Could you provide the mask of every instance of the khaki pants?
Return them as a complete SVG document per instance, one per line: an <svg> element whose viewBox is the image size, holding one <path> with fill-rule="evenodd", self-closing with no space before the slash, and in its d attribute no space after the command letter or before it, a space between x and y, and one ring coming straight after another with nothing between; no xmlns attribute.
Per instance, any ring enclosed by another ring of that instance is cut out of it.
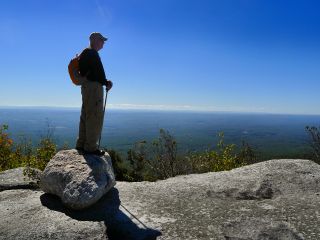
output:
<svg viewBox="0 0 320 240"><path fill-rule="evenodd" d="M103 122L103 86L98 82L90 81L86 80L81 87L82 100L82 104L80 120L79 127L79 133L76 145L77 148L82 148L86 151L94 151L98 149L98 142L101 134Z"/></svg>

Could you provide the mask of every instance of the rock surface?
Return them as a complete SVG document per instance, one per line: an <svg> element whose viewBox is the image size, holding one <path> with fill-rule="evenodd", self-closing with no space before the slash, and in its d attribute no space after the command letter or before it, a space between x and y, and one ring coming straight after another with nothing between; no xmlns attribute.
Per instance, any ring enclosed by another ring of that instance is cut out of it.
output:
<svg viewBox="0 0 320 240"><path fill-rule="evenodd" d="M9 190L0 192L0 239L159 239L196 239L263 240L320 239L320 165L307 160L287 160L272 160L224 172L186 175L155 182L138 182L134 183L120 182L95 204L91 207L80 211L69 210L63 206L59 198L46 194L41 191L27 190Z"/></svg>
<svg viewBox="0 0 320 240"><path fill-rule="evenodd" d="M72 150L66 150L58 152L50 161L43 172L40 182L40 187L44 192L53 194L59 196L65 205L73 209L82 209L88 207L96 202L115 185L115 178L112 166L112 162L110 157L107 153L101 157L89 154L81 155L74 149Z"/></svg>
<svg viewBox="0 0 320 240"><path fill-rule="evenodd" d="M35 189L39 188L38 182L39 182L41 175L41 171L37 169L20 167L20 168L11 169L6 171L0 172L0 191L8 190L13 189ZM32 172L32 176L28 176L27 172L28 173ZM23 173L25 172L26 174Z"/></svg>

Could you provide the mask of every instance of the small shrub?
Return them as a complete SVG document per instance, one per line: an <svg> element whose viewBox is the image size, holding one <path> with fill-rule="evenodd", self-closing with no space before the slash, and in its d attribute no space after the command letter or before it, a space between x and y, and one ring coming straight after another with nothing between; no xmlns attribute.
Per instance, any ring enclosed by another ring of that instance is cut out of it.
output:
<svg viewBox="0 0 320 240"><path fill-rule="evenodd" d="M2 171L10 168L11 153L12 151L13 144L13 140L9 138L9 136L7 132L8 130L8 125L1 125L0 128L0 171Z"/></svg>
<svg viewBox="0 0 320 240"><path fill-rule="evenodd" d="M311 138L310 145L312 147L314 155L314 161L320 164L320 132L319 128L312 126L313 127L308 126L307 125L306 130L309 134L310 138Z"/></svg>
<svg viewBox="0 0 320 240"><path fill-rule="evenodd" d="M7 132L8 126L3 124L0 128L0 171L20 167L36 168L42 170L43 170L48 162L56 153L57 149L51 135L47 135L45 138L41 138L39 143L36 149L33 148L31 140L29 140L25 137L21 135L18 142L14 143L12 139L10 139Z"/></svg>
<svg viewBox="0 0 320 240"><path fill-rule="evenodd" d="M129 162L132 170L130 176L137 181L153 181L161 179L165 179L171 177L181 174L186 174L187 165L185 159L177 155L177 143L173 136L167 131L160 129L158 138L154 140L150 143L143 141L136 143L133 148L128 151L128 157L127 159Z"/></svg>
<svg viewBox="0 0 320 240"><path fill-rule="evenodd" d="M219 132L219 139L216 150L209 150L199 153L197 152L188 154L187 156L178 156L177 151L177 143L172 135L167 131L160 129L160 133L159 138L155 140L150 145L145 141L139 142L134 145L134 148L128 151L128 160L132 169L129 175L136 181L144 181L142 180L154 181L160 179L164 179L182 174L199 173L214 171L219 171L230 170L234 168L240 167L250 163L256 162L256 156L253 150L248 143L243 142L239 150L235 144L226 144L224 140L224 134Z"/></svg>
<svg viewBox="0 0 320 240"><path fill-rule="evenodd" d="M14 150L11 155L11 162L15 164L16 165L11 167L11 168L16 167L21 167L19 166L28 167L34 167L36 159L36 157L34 153L34 151L31 140L26 138L25 136L21 136L20 135L19 140L15 146Z"/></svg>
<svg viewBox="0 0 320 240"><path fill-rule="evenodd" d="M134 144L133 148L128 150L127 155L127 160L129 163L130 167L129 174L130 178L134 181L155 180L156 180L156 177L154 177L149 173L152 172L152 165L150 165L150 161L147 155L147 143L146 141L142 141Z"/></svg>
<svg viewBox="0 0 320 240"><path fill-rule="evenodd" d="M173 136L167 131L160 129L160 137L152 142L153 161L150 161L152 168L159 179L163 179L175 176L177 175L179 171L177 168L177 143Z"/></svg>
<svg viewBox="0 0 320 240"><path fill-rule="evenodd" d="M107 150L109 149L105 149L109 154L112 160L112 163L115 175L117 181L134 181L130 174L129 169L125 164L120 154L114 150L113 149Z"/></svg>
<svg viewBox="0 0 320 240"><path fill-rule="evenodd" d="M36 150L36 158L33 166L30 166L37 168L41 170L44 170L47 164L54 155L55 155L57 151L57 147L51 138L43 138L45 139L41 139Z"/></svg>
<svg viewBox="0 0 320 240"><path fill-rule="evenodd" d="M224 140L224 133L222 132L218 134L219 140L217 144L217 150L208 150L204 152L200 153L195 153L191 154L187 157L192 169L192 172L200 173L212 171L222 171L229 170L246 165L256 160L255 154L252 149L248 144L243 142L242 147L238 152L236 144L226 144Z"/></svg>
<svg viewBox="0 0 320 240"><path fill-rule="evenodd" d="M257 155L253 148L246 142L244 141L242 141L242 146L240 150L240 151L237 156L239 160L246 164L250 164L257 163L258 159L257 160Z"/></svg>

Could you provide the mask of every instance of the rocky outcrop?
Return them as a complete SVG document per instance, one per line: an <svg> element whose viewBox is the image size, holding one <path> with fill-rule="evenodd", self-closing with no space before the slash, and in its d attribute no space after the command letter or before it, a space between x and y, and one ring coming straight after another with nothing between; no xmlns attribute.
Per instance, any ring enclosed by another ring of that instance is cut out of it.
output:
<svg viewBox="0 0 320 240"><path fill-rule="evenodd" d="M96 202L115 185L115 178L112 166L112 162L108 153L101 157L89 154L81 155L75 150L65 150L59 152L50 160L42 174L40 182L40 187L44 192L53 194L59 196L64 204L69 207L75 209L80 209L88 207Z"/></svg>
<svg viewBox="0 0 320 240"><path fill-rule="evenodd" d="M10 190L0 192L0 238L7 239L161 239L227 239L231 240L249 239L253 240L282 239L294 240L307 239L320 239L320 212L320 165L307 160L284 160L272 160L224 172L186 175L155 182L120 182L95 204L89 208L79 211L70 210L63 205L59 198L36 190Z"/></svg>
<svg viewBox="0 0 320 240"><path fill-rule="evenodd" d="M38 185L41 175L41 171L37 169L31 168L21 167L19 168L12 169L1 172L0 173L0 191L8 190L13 189L35 189L39 188L39 183Z"/></svg>

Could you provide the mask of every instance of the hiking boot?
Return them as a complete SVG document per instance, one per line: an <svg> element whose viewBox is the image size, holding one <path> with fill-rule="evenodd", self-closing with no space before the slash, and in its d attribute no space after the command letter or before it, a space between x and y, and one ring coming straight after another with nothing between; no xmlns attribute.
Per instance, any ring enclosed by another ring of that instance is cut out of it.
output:
<svg viewBox="0 0 320 240"><path fill-rule="evenodd" d="M84 151L84 148L80 147L76 147L75 149L76 149L79 155L83 155Z"/></svg>
<svg viewBox="0 0 320 240"><path fill-rule="evenodd" d="M105 153L105 151L97 149L98 150L92 151L87 151L83 152L86 154L91 154L99 156L103 156Z"/></svg>
<svg viewBox="0 0 320 240"><path fill-rule="evenodd" d="M80 147L76 147L75 149L80 152L84 152L84 148Z"/></svg>

